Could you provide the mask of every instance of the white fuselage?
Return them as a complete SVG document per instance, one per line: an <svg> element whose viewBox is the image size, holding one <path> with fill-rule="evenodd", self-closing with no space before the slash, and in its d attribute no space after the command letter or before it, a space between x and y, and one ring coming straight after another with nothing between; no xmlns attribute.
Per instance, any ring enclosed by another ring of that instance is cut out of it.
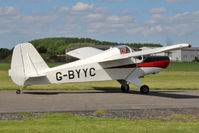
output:
<svg viewBox="0 0 199 133"><path fill-rule="evenodd" d="M64 83L81 82L94 81L115 80L125 79L128 75L132 73L132 71L136 69L136 67L130 68L117 68L111 69L111 67L124 65L131 64L135 63L135 59L130 59L132 58L127 59L123 59L114 61L107 61L105 64L104 62L100 63L100 61L106 59L107 57L111 57L116 55L120 55L120 51L116 48L112 48L100 54L96 55L95 56L80 60L70 63L59 66L42 71L41 75L42 74L46 75L46 77L42 77L38 80L33 81L29 82L27 80L27 84L42 84L47 83L45 84L52 83L57 84Z"/></svg>

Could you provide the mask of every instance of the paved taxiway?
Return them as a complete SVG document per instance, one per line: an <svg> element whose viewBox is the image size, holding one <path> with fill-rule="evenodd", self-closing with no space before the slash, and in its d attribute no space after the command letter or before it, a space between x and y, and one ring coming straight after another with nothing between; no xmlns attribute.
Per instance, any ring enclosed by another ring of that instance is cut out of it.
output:
<svg viewBox="0 0 199 133"><path fill-rule="evenodd" d="M159 108L157 109L172 108L199 108L199 91L195 90L187 91L183 90L177 91L152 91L147 95L143 95L136 91L131 91L128 93L122 93L118 90L112 90L114 91L109 90L105 91L106 90L99 90L67 91L29 91L25 90L23 94L18 95L13 91L0 91L0 113L28 112L53 112L76 111L97 110L101 109L108 110L135 109L152 109Z"/></svg>

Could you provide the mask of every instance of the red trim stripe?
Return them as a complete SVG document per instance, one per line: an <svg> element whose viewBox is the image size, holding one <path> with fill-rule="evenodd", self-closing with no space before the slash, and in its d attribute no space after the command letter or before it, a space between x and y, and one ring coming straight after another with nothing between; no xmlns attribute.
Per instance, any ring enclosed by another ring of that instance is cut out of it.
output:
<svg viewBox="0 0 199 133"><path fill-rule="evenodd" d="M170 60L165 60L161 61L156 61L150 62L146 62L135 64L131 64L125 65L117 66L106 68L104 69L108 69L121 68L128 68L143 67L157 67L164 68L168 67L168 66L170 62Z"/></svg>
<svg viewBox="0 0 199 133"><path fill-rule="evenodd" d="M168 66L170 62L170 60L165 60L163 61L159 61L151 62L141 63L137 65L140 67L157 67L164 68L168 67Z"/></svg>

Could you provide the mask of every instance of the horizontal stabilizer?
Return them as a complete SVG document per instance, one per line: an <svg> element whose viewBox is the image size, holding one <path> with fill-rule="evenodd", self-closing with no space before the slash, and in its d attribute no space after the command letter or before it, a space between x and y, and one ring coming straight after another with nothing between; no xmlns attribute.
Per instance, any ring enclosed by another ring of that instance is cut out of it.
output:
<svg viewBox="0 0 199 133"><path fill-rule="evenodd" d="M71 51L67 53L66 54L70 56L75 57L79 59L84 59L95 55L99 54L103 52L104 51L96 48L90 47L82 47L84 48L79 48L75 50Z"/></svg>

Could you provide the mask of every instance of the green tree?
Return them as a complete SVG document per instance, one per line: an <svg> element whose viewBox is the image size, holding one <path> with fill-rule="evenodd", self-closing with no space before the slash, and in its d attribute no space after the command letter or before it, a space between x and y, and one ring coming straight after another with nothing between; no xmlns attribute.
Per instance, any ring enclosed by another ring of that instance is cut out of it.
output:
<svg viewBox="0 0 199 133"><path fill-rule="evenodd" d="M192 62L199 62L199 59L196 55L194 59Z"/></svg>
<svg viewBox="0 0 199 133"><path fill-rule="evenodd" d="M38 52L41 53L46 53L47 51L47 50L44 46L41 46L37 47Z"/></svg>
<svg viewBox="0 0 199 133"><path fill-rule="evenodd" d="M6 48L0 48L0 60L4 59L10 55L11 55L11 50L10 50Z"/></svg>

